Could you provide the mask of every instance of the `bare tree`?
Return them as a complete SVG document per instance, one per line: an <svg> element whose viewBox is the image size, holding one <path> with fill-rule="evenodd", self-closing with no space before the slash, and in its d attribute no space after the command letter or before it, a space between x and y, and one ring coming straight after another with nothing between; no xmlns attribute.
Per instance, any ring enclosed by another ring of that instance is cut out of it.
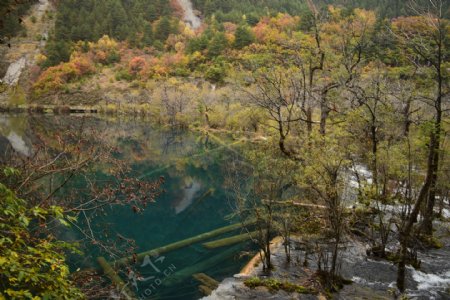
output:
<svg viewBox="0 0 450 300"><path fill-rule="evenodd" d="M298 104L301 98L301 89L299 85L299 81L295 78L291 72L277 68L270 68L266 70L260 70L254 73L253 84L250 88L243 89L253 103L266 111L270 119L276 125L266 124L266 125L277 130L279 139L278 144L280 151L288 157L295 159L297 154L295 150L287 148L286 141L292 131L293 123L301 119L298 108Z"/></svg>

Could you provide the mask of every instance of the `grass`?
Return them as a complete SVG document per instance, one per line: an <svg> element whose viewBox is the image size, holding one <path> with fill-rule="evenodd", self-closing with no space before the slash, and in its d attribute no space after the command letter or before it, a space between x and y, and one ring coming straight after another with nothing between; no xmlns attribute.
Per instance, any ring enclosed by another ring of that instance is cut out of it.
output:
<svg viewBox="0 0 450 300"><path fill-rule="evenodd" d="M257 277L253 277L244 281L244 284L248 287L253 289L257 287L262 286L266 287L270 292L274 293L280 290L286 291L287 292L292 293L296 292L302 294L316 294L317 292L313 289L292 283L284 281L283 282L276 279L262 279Z"/></svg>

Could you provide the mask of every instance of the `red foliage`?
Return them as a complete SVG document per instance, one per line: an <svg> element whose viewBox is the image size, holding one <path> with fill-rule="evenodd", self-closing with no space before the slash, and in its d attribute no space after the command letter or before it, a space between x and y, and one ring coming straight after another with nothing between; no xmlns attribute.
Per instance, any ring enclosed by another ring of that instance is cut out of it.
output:
<svg viewBox="0 0 450 300"><path fill-rule="evenodd" d="M170 6L172 7L174 15L178 17L178 18L182 18L184 14L184 10L183 9L177 0L170 0Z"/></svg>
<svg viewBox="0 0 450 300"><path fill-rule="evenodd" d="M131 74L136 75L142 71L146 66L146 60L142 57L135 57L131 59L129 63L129 70Z"/></svg>

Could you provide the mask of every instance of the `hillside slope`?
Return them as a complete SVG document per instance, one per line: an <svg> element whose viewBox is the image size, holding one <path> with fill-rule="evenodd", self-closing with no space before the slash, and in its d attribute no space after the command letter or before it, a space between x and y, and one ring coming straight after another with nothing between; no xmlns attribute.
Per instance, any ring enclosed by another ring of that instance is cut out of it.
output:
<svg viewBox="0 0 450 300"><path fill-rule="evenodd" d="M7 43L0 45L1 61L0 76L4 91L0 95L0 100L4 101L8 94L4 86L16 86L20 82L20 89L26 89L29 85L29 78L32 74L31 67L35 65L38 58L44 49L50 32L54 24L54 19L53 17L55 9L49 0L41 0L30 8L27 15L22 17L23 31L20 35L10 38ZM20 104L23 100L21 95L15 94L21 92L16 90L12 91L11 99L19 102L15 104ZM27 75L23 76L25 72Z"/></svg>

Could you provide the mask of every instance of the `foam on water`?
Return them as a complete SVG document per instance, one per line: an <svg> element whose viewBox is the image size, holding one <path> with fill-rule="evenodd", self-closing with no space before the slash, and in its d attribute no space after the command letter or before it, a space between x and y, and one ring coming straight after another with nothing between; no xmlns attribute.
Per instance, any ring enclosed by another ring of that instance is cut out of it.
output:
<svg viewBox="0 0 450 300"><path fill-rule="evenodd" d="M450 287L450 270L445 273L440 275L432 274L428 274L414 269L412 275L414 280L418 285L417 289L421 290L425 290L429 291L429 290L446 288Z"/></svg>

